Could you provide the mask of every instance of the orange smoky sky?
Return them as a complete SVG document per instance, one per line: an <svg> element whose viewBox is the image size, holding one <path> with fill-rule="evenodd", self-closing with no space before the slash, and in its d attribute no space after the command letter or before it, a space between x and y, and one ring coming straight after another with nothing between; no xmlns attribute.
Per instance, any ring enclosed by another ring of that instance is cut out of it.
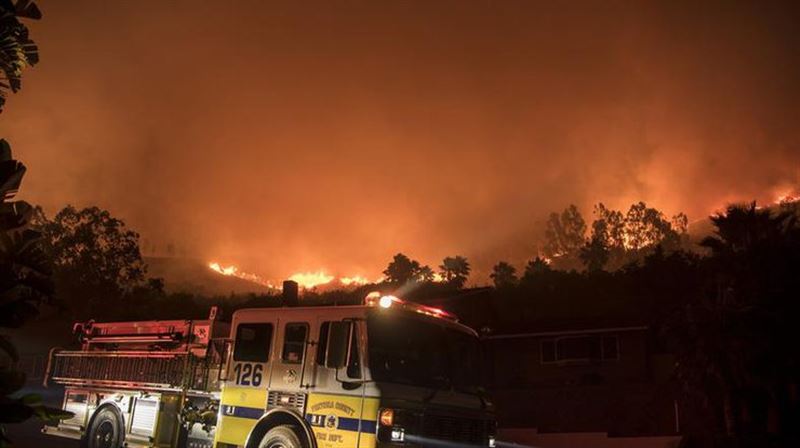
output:
<svg viewBox="0 0 800 448"><path fill-rule="evenodd" d="M795 2L617 2L457 1L449 2L83 1L37 0L45 19L29 25L41 51L41 64L25 72L23 91L11 97L0 120L0 131L29 168L21 198L44 206L50 215L66 204L100 205L126 221L151 246L171 245L195 257L243 264L248 271L273 278L322 269L339 274L376 276L399 250L435 267L445 255L466 254L481 271L500 258L518 262L535 254L546 214L574 202L588 215L594 202L622 208L640 199L670 214L683 211L696 220L729 200L766 199L798 184L800 95L800 10Z"/></svg>

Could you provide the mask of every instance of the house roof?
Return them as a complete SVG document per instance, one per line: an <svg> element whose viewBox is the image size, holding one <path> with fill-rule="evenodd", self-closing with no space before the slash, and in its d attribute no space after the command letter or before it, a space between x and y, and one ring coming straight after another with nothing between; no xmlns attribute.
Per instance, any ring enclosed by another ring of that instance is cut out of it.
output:
<svg viewBox="0 0 800 448"><path fill-rule="evenodd" d="M640 320L636 319L616 318L610 317L608 318L580 319L545 319L518 324L500 325L485 332L487 338L496 339L553 336L575 334L591 334L628 331L646 331L649 327Z"/></svg>

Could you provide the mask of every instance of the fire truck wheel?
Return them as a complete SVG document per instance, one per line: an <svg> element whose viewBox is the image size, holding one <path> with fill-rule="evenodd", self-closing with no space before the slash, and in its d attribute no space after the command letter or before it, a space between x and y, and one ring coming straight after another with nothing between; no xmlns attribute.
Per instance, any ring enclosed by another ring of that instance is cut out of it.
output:
<svg viewBox="0 0 800 448"><path fill-rule="evenodd" d="M112 407L104 407L97 412L94 417L85 438L85 446L88 448L118 448L122 446L123 438L122 427L118 413Z"/></svg>
<svg viewBox="0 0 800 448"><path fill-rule="evenodd" d="M288 425L280 425L273 428L266 434L259 444L257 448L305 448L294 426Z"/></svg>

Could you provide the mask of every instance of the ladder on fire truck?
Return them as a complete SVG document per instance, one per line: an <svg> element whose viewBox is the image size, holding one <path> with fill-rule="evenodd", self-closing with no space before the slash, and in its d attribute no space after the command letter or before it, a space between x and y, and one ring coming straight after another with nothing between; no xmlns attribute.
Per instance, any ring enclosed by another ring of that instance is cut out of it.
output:
<svg viewBox="0 0 800 448"><path fill-rule="evenodd" d="M229 324L216 320L216 308L212 308L211 314L207 320L176 320L96 323L92 321L76 324L73 328L82 346L77 350L52 349L44 382L65 386L63 409L74 413L73 417L43 428L43 433L83 440L91 447L118 446L124 440L125 446L145 448L179 446L210 448L213 443L213 434L229 340Z"/></svg>
<svg viewBox="0 0 800 448"><path fill-rule="evenodd" d="M45 381L70 387L99 387L109 389L126 389L168 392L192 391L200 394L219 390L219 384L223 374L228 328L226 323L216 321L212 315L211 319L198 321L186 320L99 323L89 322L75 325L74 330L81 343L81 350L52 349L50 354Z"/></svg>

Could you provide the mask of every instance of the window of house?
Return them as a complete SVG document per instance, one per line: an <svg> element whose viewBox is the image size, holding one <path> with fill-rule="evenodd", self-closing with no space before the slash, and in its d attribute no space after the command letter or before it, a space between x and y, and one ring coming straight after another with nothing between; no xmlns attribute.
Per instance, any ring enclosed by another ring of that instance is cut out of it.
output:
<svg viewBox="0 0 800 448"><path fill-rule="evenodd" d="M542 363L549 363L557 361L556 350L556 345L555 340L543 340L541 344L541 359Z"/></svg>
<svg viewBox="0 0 800 448"><path fill-rule="evenodd" d="M282 354L282 362L290 364L300 364L303 360L308 332L308 323L289 323L285 325L284 342Z"/></svg>
<svg viewBox="0 0 800 448"><path fill-rule="evenodd" d="M564 338L557 340L557 356L559 360L580 360L599 359L600 350L599 347L599 339L594 337L572 337L570 338Z"/></svg>
<svg viewBox="0 0 800 448"><path fill-rule="evenodd" d="M236 361L251 362L268 362L273 329L272 324L266 323L250 323L238 325L236 333L234 353L232 358Z"/></svg>
<svg viewBox="0 0 800 448"><path fill-rule="evenodd" d="M603 339L603 360L615 360L619 359L619 341L617 336L604 336Z"/></svg>
<svg viewBox="0 0 800 448"><path fill-rule="evenodd" d="M616 360L619 359L619 348L617 336L576 336L551 339L546 339L541 341L541 363L565 362L596 361Z"/></svg>

